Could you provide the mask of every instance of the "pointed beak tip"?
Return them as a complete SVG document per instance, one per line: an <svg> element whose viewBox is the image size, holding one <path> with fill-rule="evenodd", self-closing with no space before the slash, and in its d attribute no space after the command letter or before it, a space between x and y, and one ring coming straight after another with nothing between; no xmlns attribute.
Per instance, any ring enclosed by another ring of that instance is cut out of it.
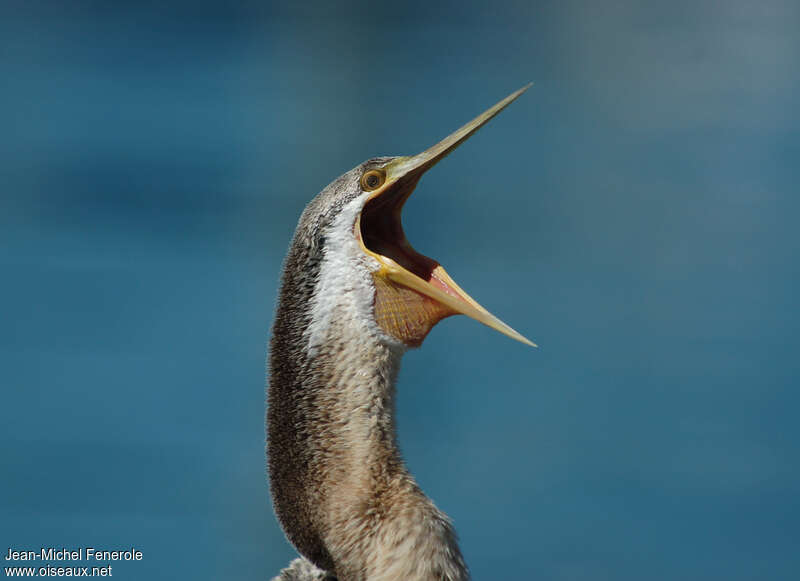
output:
<svg viewBox="0 0 800 581"><path fill-rule="evenodd" d="M398 158L387 166L387 172L393 181L411 172L423 173L435 165L470 137L531 87L534 83L530 82L500 101L434 145L414 156Z"/></svg>
<svg viewBox="0 0 800 581"><path fill-rule="evenodd" d="M532 341L521 335L517 335L519 336L512 336L512 338L524 344L534 348L539 348L538 344L537 344Z"/></svg>

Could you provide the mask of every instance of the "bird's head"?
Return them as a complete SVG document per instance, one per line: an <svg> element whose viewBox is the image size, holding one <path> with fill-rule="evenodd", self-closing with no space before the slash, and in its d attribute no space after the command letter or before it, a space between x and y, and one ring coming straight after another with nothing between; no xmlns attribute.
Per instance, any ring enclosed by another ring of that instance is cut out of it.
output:
<svg viewBox="0 0 800 581"><path fill-rule="evenodd" d="M530 345L534 344L486 310L458 286L438 262L415 251L407 240L401 222L402 208L424 173L455 149L526 90L527 86L510 95L435 145L415 156L374 158L363 163L334 181L311 202L300 219L293 248L302 247L303 262L313 265L311 304L308 332L311 344L324 342L333 322L340 319L358 320L366 324L365 328L405 347L419 346L433 326L445 317L457 314L464 314L514 339Z"/></svg>

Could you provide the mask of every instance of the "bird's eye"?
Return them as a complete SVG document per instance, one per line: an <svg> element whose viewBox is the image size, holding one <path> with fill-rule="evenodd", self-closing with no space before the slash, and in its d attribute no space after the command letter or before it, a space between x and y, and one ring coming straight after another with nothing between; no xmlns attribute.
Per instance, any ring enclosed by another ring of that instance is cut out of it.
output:
<svg viewBox="0 0 800 581"><path fill-rule="evenodd" d="M385 172L378 170L370 170L363 174L361 178L361 185L364 191L372 191L383 185L385 178Z"/></svg>

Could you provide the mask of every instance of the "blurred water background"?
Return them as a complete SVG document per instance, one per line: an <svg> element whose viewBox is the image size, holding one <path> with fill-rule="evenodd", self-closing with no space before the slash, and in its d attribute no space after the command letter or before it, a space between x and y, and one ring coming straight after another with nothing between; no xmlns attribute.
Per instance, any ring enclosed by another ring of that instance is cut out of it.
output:
<svg viewBox="0 0 800 581"><path fill-rule="evenodd" d="M798 338L800 130L800 8L796 2L474 2L334 3L196 2L3 2L0 6L0 402L0 549L51 546L138 547L145 559L115 566L118 579L267 579L293 558L269 506L264 459L264 358L282 259L298 216L309 199L337 176L370 156L416 154L528 80L535 87L424 179L404 212L408 237L420 251L440 259L457 281L484 305L542 346L533 351L463 317L446 320L405 360L398 387L400 442L409 465L424 489L454 520L475 580L796 579L800 569Z"/></svg>

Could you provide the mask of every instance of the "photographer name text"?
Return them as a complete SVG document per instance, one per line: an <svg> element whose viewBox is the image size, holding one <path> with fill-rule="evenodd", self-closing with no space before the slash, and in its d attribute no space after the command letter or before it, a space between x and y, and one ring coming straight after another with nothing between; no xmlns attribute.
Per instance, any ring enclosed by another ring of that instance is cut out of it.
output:
<svg viewBox="0 0 800 581"><path fill-rule="evenodd" d="M97 549L93 547L83 547L70 549L53 547L41 547L38 551L28 550L16 550L10 547L4 558L7 561L81 561L85 560L108 561L140 561L143 557L143 552L135 548L120 550L113 550Z"/></svg>

